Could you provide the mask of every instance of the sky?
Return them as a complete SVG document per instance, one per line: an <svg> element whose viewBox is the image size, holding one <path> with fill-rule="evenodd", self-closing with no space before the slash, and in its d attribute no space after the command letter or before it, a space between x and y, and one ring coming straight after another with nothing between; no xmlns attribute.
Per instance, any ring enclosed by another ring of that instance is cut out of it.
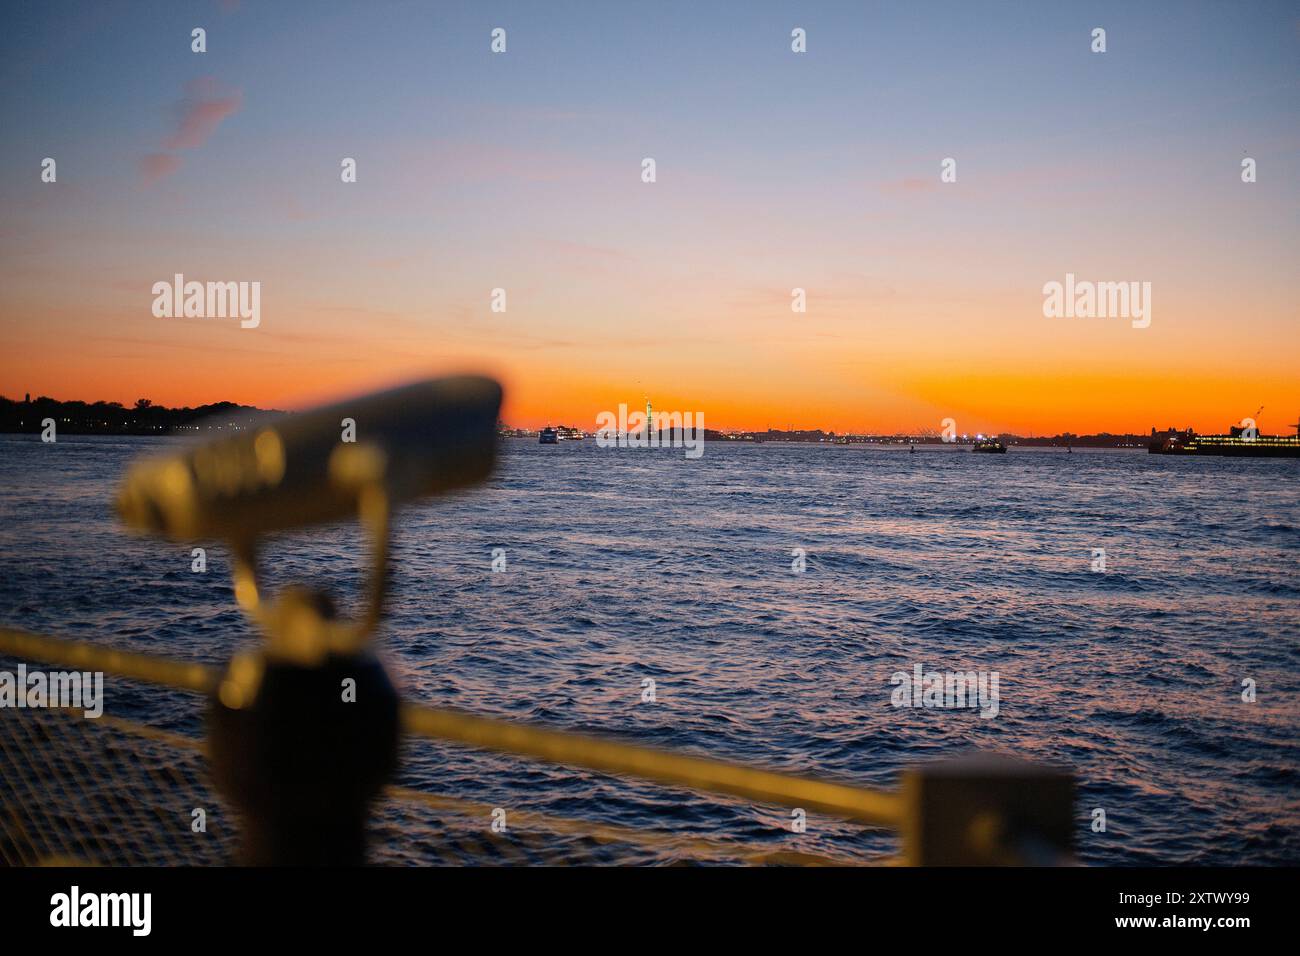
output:
<svg viewBox="0 0 1300 956"><path fill-rule="evenodd" d="M704 413L709 428L797 428L916 433L953 418L961 432L1141 431L1176 424L1216 432L1263 407L1260 430L1280 433L1300 417L1300 9L1293 3L680 3L262 2L258 0L6 4L0 34L0 395L190 405L226 401L289 409L419 376L484 371L505 383L507 423L587 425L621 403ZM188 280L261 282L261 322L154 316L152 286L179 272ZM1122 318L1045 318L1043 286L1073 273L1081 280L1151 282L1149 328ZM193 28L206 29L207 53L191 51ZM491 30L506 30L506 53L491 52ZM341 181L343 158L356 159L357 182ZM806 30L807 53L790 50L794 28ZM941 162L956 159L956 182L941 182ZM1255 160L1257 182L1242 183L1242 159ZM56 182L41 181L44 158L56 159ZM1106 52L1091 52L1095 27L1106 30ZM791 310L794 288L806 290L806 312ZM655 159L656 181L642 182L643 158ZM490 309L495 288L506 290L506 312Z"/></svg>

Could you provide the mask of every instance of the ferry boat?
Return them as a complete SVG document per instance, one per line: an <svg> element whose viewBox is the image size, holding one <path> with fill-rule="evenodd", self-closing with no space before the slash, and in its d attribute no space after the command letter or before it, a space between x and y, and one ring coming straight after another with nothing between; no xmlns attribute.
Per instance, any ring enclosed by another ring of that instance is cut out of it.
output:
<svg viewBox="0 0 1300 956"><path fill-rule="evenodd" d="M1258 434L1257 430L1240 426L1230 426L1229 434L1199 435L1191 428L1180 430L1173 428L1160 432L1152 427L1148 451L1153 454L1200 455L1231 457L1300 457L1300 421L1291 427L1297 428L1297 434L1288 436Z"/></svg>
<svg viewBox="0 0 1300 956"><path fill-rule="evenodd" d="M972 452L979 453L985 453L1004 454L1007 450L1006 446L998 439L993 437L977 439L972 448Z"/></svg>
<svg viewBox="0 0 1300 956"><path fill-rule="evenodd" d="M548 426L539 432L539 444L558 444L559 438L558 431L554 428Z"/></svg>

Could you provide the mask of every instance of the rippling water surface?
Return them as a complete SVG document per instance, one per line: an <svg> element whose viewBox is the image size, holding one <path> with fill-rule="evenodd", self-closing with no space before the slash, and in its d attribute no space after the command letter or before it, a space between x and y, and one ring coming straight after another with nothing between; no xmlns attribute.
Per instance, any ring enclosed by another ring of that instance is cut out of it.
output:
<svg viewBox="0 0 1300 956"><path fill-rule="evenodd" d="M591 441L548 446L512 439L489 486L402 512L396 537L393 600L382 643L395 678L410 698L875 785L893 785L901 769L918 761L986 748L1070 766L1080 781L1077 837L1081 857L1092 863L1300 863L1300 650L1300 462L1166 458L1118 451L1013 450L1004 456L799 445L709 445L703 459L686 460L680 450L597 449ZM214 663L255 637L233 605L225 551L210 547L208 574L190 573L190 549L131 537L118 529L108 504L127 463L165 441L67 437L53 446L13 436L0 438L0 611L4 623ZM404 782L483 804L725 839L745 846L870 859L894 849L889 835L814 815L804 836L790 833L787 812L430 744L412 754ZM306 577L354 596L361 582L361 536L349 526L279 538L268 551L273 583ZM892 707L890 675L919 663L934 669L998 672L1000 713ZM132 714L186 733L199 732L194 708L156 694L129 703ZM404 834L391 832L386 856L401 860ZM1092 548L1106 549L1107 573L1091 572ZM1106 809L1106 833L1089 828L1093 807ZM507 571L491 573L492 549L505 548ZM656 681L657 703L640 702L645 677ZM1258 701L1242 702L1244 678L1256 681ZM793 550L805 550L806 572L792 572Z"/></svg>

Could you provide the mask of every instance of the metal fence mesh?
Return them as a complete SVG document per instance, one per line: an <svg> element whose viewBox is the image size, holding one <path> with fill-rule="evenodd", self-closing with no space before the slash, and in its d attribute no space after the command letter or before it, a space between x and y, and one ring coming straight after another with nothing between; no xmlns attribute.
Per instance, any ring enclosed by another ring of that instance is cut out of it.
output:
<svg viewBox="0 0 1300 956"><path fill-rule="evenodd" d="M209 776L202 739L110 714L88 720L77 710L0 708L0 865L205 866L235 863L240 830L238 815L219 795ZM506 832L491 831L492 806L396 785L387 789L372 811L369 861L382 865L516 865L682 863L818 863L835 861L788 854L761 855L735 844L512 810ZM193 712L189 725L201 727L202 697L189 695ZM407 739L405 747L427 746L426 742ZM0 658L0 669L12 666Z"/></svg>
<svg viewBox="0 0 1300 956"><path fill-rule="evenodd" d="M177 746L165 736L142 733L110 716L92 720L61 710L0 710L0 860L9 865L36 865L61 862L109 865L212 865L229 860L236 835L232 820L220 808L198 749ZM206 832L193 832L195 808L204 810Z"/></svg>

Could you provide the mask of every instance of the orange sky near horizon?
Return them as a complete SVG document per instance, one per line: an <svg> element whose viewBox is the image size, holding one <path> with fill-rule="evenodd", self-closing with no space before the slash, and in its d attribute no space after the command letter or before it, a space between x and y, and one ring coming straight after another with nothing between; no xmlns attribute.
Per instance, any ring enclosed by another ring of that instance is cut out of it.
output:
<svg viewBox="0 0 1300 956"><path fill-rule="evenodd" d="M37 325L16 329L0 359L0 394L133 402L140 397L165 405L196 405L219 401L293 410L423 375L468 371L492 374L506 385L505 419L510 425L535 428L548 423L594 427L597 414L624 402L637 409L648 396L659 410L703 412L708 427L721 429L818 428L840 432L919 433L954 417L960 431L1006 431L1022 434L1137 432L1172 425L1216 432L1265 406L1258 423L1265 432L1283 432L1300 417L1291 358L1296 343L1216 342L1215 326L1155 314L1151 329L1131 329L1125 320L1024 318L1020 340L1000 337L997 348L980 348L980 337L937 322L933 337L950 344L931 350L909 322L881 315L862 321L860 337L844 335L845 320L819 322L813 298L807 314L784 316L775 307L762 308L733 339L684 335L682 346L638 337L634 344L543 342L521 333L519 321L481 309L470 334L430 331L355 337L344 334L338 323L307 338L265 317L259 330L204 319L161 320L124 314L106 320L121 331L83 354L68 354ZM68 315L63 321L91 339L103 320ZM307 328L308 318L283 324Z"/></svg>

